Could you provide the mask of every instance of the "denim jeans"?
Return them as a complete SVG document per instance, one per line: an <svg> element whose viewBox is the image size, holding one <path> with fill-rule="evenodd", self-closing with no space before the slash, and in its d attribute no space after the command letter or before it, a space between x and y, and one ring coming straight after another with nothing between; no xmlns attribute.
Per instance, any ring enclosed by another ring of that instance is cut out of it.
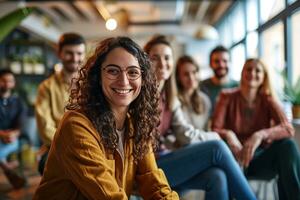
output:
<svg viewBox="0 0 300 200"><path fill-rule="evenodd" d="M240 168L228 147L223 141L219 141L210 141L197 143L186 146L158 158L157 163L159 167L163 169L172 188L176 190L197 189L206 190L206 199L213 200L221 199L226 200L231 196L238 200L256 199L256 198L249 185Z"/></svg>
<svg viewBox="0 0 300 200"><path fill-rule="evenodd" d="M0 161L6 161L7 156L12 153L17 151L18 150L19 142L17 139L16 141L15 141L11 143L2 143L4 142L0 141Z"/></svg>

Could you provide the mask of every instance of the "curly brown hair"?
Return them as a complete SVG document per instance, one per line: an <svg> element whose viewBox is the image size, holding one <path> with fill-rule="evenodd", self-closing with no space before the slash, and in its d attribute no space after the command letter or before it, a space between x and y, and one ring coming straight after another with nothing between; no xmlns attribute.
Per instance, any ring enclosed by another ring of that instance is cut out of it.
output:
<svg viewBox="0 0 300 200"><path fill-rule="evenodd" d="M157 149L158 132L157 127L159 123L158 98L157 84L155 76L150 68L151 67L149 59L147 55L134 41L127 37L113 37L101 41L97 46L93 55L88 59L86 63L79 71L79 77L73 81L73 87L67 107L68 110L78 110L83 113L89 118L100 135L104 146L109 151L115 151L117 147L119 138L116 129L116 121L108 102L106 99L101 86L101 82L102 64L105 60L108 54L114 49L120 47L124 49L129 53L136 57L142 70L142 85L140 93L138 96L129 106L128 112L131 120L126 120L125 133L125 139L132 138L134 141L133 154L135 162L143 158L145 154L149 151L149 144L152 145L153 149ZM129 135L129 123L133 124L134 134Z"/></svg>

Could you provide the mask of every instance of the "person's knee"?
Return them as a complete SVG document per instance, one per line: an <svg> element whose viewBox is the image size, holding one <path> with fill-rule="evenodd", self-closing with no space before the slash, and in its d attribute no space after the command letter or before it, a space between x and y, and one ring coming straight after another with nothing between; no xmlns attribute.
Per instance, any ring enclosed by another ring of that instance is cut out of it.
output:
<svg viewBox="0 0 300 200"><path fill-rule="evenodd" d="M215 162L219 162L218 161L223 159L226 158L224 159L229 159L233 158L233 156L229 148L224 141L220 140L216 141L215 140L213 144L214 156Z"/></svg>
<svg viewBox="0 0 300 200"><path fill-rule="evenodd" d="M289 139L283 139L277 142L276 146L278 154L277 158L276 156L279 166L278 164L279 169L285 170L289 170L292 169L295 164L300 162L300 157L298 147L295 141L291 139L287 138Z"/></svg>
<svg viewBox="0 0 300 200"><path fill-rule="evenodd" d="M299 155L299 152L298 147L295 141L289 138L285 138L287 139L283 139L280 141L279 142L278 149L279 147L279 152L282 153L283 156L294 155Z"/></svg>
<svg viewBox="0 0 300 200"><path fill-rule="evenodd" d="M227 145L226 144L223 140L213 140L215 141L211 141L213 147L211 148L222 151L227 151L229 150Z"/></svg>
<svg viewBox="0 0 300 200"><path fill-rule="evenodd" d="M224 141L220 140L213 140L204 142L198 143L196 143L189 145L184 149L187 150L194 152L197 152L197 157L199 152L206 150L210 150L214 152L214 154L218 153L222 153L227 152L225 153L230 153L230 150Z"/></svg>
<svg viewBox="0 0 300 200"><path fill-rule="evenodd" d="M17 141L10 143L6 144L2 144L0 150L0 160L6 160L7 157L12 153L17 152L19 147L18 146L18 141Z"/></svg>

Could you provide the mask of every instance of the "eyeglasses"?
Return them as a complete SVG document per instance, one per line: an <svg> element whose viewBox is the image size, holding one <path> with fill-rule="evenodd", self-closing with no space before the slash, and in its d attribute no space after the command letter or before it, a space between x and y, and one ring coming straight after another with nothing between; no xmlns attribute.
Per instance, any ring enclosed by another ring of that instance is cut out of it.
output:
<svg viewBox="0 0 300 200"><path fill-rule="evenodd" d="M123 71L125 72L128 79L129 80L135 80L139 78L142 74L142 72L141 68L133 66L127 67L126 69L122 69L118 66L114 65L109 65L102 68L104 72L104 75L109 79L114 80L118 79Z"/></svg>

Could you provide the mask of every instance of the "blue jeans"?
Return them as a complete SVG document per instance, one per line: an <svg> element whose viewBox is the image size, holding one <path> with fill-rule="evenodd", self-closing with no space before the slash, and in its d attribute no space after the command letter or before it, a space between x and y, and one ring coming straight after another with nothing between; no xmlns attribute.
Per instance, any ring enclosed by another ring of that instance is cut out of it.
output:
<svg viewBox="0 0 300 200"><path fill-rule="evenodd" d="M230 195L238 200L256 199L256 198L249 185L240 168L228 147L223 141L208 141L199 143L192 144L160 157L158 158L157 163L160 168L162 168L165 173L172 188L176 190L197 189L206 190L206 199L213 200L219 199L228 200Z"/></svg>
<svg viewBox="0 0 300 200"><path fill-rule="evenodd" d="M6 161L7 156L12 153L17 151L18 150L19 142L17 139L16 141L15 141L11 143L2 143L4 142L0 141L0 161Z"/></svg>

